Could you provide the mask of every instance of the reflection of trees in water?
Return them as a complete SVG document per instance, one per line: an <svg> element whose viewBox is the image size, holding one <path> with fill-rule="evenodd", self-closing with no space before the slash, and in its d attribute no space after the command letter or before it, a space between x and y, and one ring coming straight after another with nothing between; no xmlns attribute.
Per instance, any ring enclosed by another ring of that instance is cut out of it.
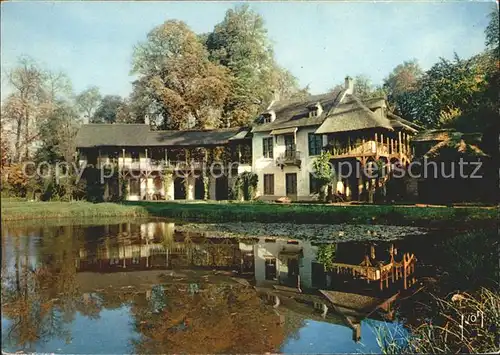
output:
<svg viewBox="0 0 500 355"><path fill-rule="evenodd" d="M132 308L135 319L135 327L141 335L141 339L134 342L138 353L195 352L222 352L259 353L273 351L277 351L284 338L284 330L279 324L279 318L270 306L263 305L254 290L240 285L198 285L196 292L192 292L194 288L186 284L181 284L167 287L163 293L166 306L160 314L154 314L151 307L141 306L141 302L136 302Z"/></svg>
<svg viewBox="0 0 500 355"><path fill-rule="evenodd" d="M77 249L76 241L81 230L70 226L54 228L44 228L37 231L40 238L40 245L36 246L36 251L30 250L30 238L12 235L8 236L13 242L13 266L11 270L4 268L2 275L2 316L10 320L9 328L2 332L2 341L6 347L29 349L37 342L58 338L70 340L71 335L66 325L74 320L76 311L80 311L84 315L95 318L100 313L100 304L93 295L81 297L76 280L76 274L75 253ZM37 261L32 260L35 255Z"/></svg>

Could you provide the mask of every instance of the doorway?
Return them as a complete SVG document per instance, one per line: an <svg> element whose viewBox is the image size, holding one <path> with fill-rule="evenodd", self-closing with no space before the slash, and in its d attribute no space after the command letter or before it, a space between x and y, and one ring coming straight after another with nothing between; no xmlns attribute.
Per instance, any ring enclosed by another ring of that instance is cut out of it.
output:
<svg viewBox="0 0 500 355"><path fill-rule="evenodd" d="M227 176L224 175L219 177L216 180L215 192L215 196L216 200L228 200L228 180Z"/></svg>
<svg viewBox="0 0 500 355"><path fill-rule="evenodd" d="M179 199L186 199L186 195L185 182L184 184L185 179L180 177L176 177L174 181L174 199L178 200Z"/></svg>
<svg viewBox="0 0 500 355"><path fill-rule="evenodd" d="M297 174L295 173L286 173L285 177L286 181L286 195L289 196L296 196L297 194Z"/></svg>

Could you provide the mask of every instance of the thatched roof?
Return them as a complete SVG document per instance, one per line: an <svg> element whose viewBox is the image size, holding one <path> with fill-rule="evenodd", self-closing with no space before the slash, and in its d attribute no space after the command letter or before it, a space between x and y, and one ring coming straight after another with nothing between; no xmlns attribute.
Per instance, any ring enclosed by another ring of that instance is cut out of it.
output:
<svg viewBox="0 0 500 355"><path fill-rule="evenodd" d="M316 131L317 134L322 134L336 132L342 132L381 127L391 131L394 129L393 128L389 119L380 115L375 113L363 103L360 99L353 95L346 95L345 99L334 108Z"/></svg>
<svg viewBox="0 0 500 355"><path fill-rule="evenodd" d="M305 98L279 101L274 103L269 107L267 112L274 111L276 118L273 122L257 125L253 128L252 132L264 132L279 129L293 127L303 127L320 125L324 120L332 108L335 107L342 96L343 90L338 90L336 91L319 95L311 95ZM321 104L323 111L321 115L314 117L309 117L310 108L318 103Z"/></svg>
<svg viewBox="0 0 500 355"><path fill-rule="evenodd" d="M419 132L419 133L412 138L413 143L414 142L437 141L443 141L452 138L457 132L453 129L435 129L433 130L427 130Z"/></svg>
<svg viewBox="0 0 500 355"><path fill-rule="evenodd" d="M223 145L235 140L247 138L249 130L238 127L224 129L208 130L174 131L154 131L150 130L150 126L145 124L89 124L81 126L76 138L76 146L79 148L86 148L100 146L196 146Z"/></svg>
<svg viewBox="0 0 500 355"><path fill-rule="evenodd" d="M481 150L477 145L466 142L463 138L458 140L451 138L440 142L433 146L424 156L428 158L435 158L442 154L446 150L451 152L460 154L465 155L477 157L484 157L488 155Z"/></svg>
<svg viewBox="0 0 500 355"><path fill-rule="evenodd" d="M391 131L395 128L415 133L420 127L386 111L386 99L382 97L361 100L352 94L347 94L346 90L335 90L337 91L319 95L312 95L302 99L288 100L273 102L264 114L274 112L275 120L269 123L259 124L253 127L252 132L268 132L291 128L320 126L315 133L319 134L359 130L380 127ZM309 117L310 110L319 103L323 110L319 116Z"/></svg>

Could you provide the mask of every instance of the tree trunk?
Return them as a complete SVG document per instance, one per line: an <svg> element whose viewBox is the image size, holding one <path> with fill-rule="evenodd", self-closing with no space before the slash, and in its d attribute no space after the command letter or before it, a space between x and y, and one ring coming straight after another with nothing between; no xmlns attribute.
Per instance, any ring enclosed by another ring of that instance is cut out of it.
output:
<svg viewBox="0 0 500 355"><path fill-rule="evenodd" d="M24 158L27 160L29 156L29 115L29 111L27 107L25 109L25 115L24 120L25 130L24 135L25 133L25 154Z"/></svg>
<svg viewBox="0 0 500 355"><path fill-rule="evenodd" d="M17 123L16 132L15 151L15 160L16 162L20 162L21 160L21 138L22 124L22 120L18 118Z"/></svg>

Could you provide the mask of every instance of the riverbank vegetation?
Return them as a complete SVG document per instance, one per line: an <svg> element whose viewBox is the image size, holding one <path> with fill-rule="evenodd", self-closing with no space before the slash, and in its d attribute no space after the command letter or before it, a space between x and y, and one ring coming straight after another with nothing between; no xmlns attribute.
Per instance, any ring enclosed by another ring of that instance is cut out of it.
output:
<svg viewBox="0 0 500 355"><path fill-rule="evenodd" d="M147 216L147 211L143 208L139 206L128 206L111 203L106 203L96 204L88 202L32 202L6 199L2 199L1 210L1 221L7 221L45 219L49 218L53 219L62 218L77 218L82 219L100 217L143 217Z"/></svg>
<svg viewBox="0 0 500 355"><path fill-rule="evenodd" d="M422 255L421 265L433 259L433 276L420 276L420 287L421 291L409 298L401 300L397 310L400 319L410 331L409 333L391 333L387 327L377 328L377 337L383 353L388 354L437 353L496 353L500 348L500 286L498 282L500 275L498 259L500 245L497 228L487 228L479 230L473 230L439 241L428 255Z"/></svg>
<svg viewBox="0 0 500 355"><path fill-rule="evenodd" d="M237 222L245 223L256 222L260 225L274 223L321 224L325 225L344 224L382 225L408 226L431 228L465 228L493 226L497 222L498 208L464 207L459 208L443 207L425 207L378 205L343 206L331 205L297 204L282 205L271 203L220 203L214 202L190 203L131 201L120 203L93 203L80 201L68 202L38 202L3 198L1 212L2 221L13 220L53 218L81 218L130 216L135 217L156 217L176 219L184 221L214 223Z"/></svg>
<svg viewBox="0 0 500 355"><path fill-rule="evenodd" d="M498 214L498 209L492 208L467 207L459 208L376 205L347 206L304 204L289 204L285 205L270 203L181 203L137 201L139 202L124 202L125 205L143 207L151 216L172 218L200 222L252 222L269 223L334 224L387 224L405 226L469 228L475 226L495 225Z"/></svg>

